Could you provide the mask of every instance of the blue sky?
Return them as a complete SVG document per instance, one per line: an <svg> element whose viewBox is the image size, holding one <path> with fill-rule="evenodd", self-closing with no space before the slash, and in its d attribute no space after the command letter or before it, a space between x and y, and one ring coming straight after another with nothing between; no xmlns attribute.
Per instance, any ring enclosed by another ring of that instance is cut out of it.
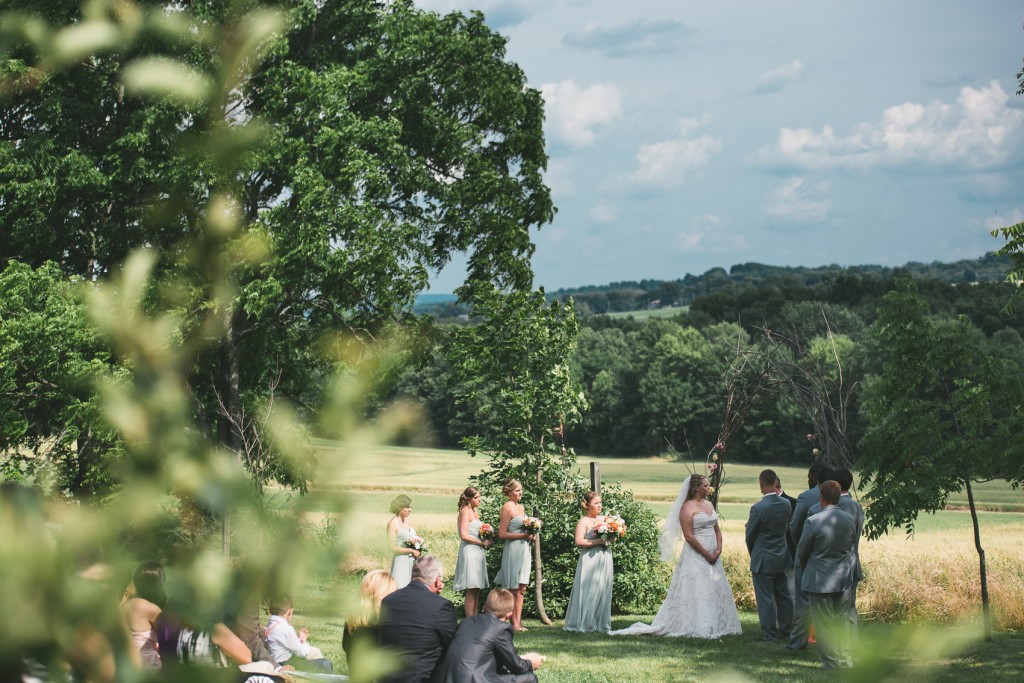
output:
<svg viewBox="0 0 1024 683"><path fill-rule="evenodd" d="M536 284L549 289L647 278L672 279L749 261L792 266L882 264L974 258L1001 246L988 231L1024 220L1024 96L1015 95L1024 52L1024 0L861 0L852 3L815 0L724 0L720 2L669 0L415 0L421 8L440 12L479 9L508 40L508 57L523 68L531 85L544 93L549 167L546 177L559 211L554 221L534 234ZM450 292L461 279L457 263L434 278L433 292Z"/></svg>

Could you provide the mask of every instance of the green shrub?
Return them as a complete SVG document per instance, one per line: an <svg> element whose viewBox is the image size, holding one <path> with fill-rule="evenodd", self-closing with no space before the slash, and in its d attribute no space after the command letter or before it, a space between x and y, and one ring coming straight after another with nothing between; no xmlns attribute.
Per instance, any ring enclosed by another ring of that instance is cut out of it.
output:
<svg viewBox="0 0 1024 683"><path fill-rule="evenodd" d="M649 613L656 610L665 596L671 568L660 562L657 544L658 530L653 514L647 506L633 497L632 493L615 486L604 486L601 490L605 513L621 515L628 525L628 535L612 547L615 570L612 608L614 613ZM525 481L523 504L528 514L540 517L544 523L541 533L541 549L543 561L543 595L545 611L552 618L563 618L570 598L579 552L574 543L574 532L582 512L580 504L589 487L582 478L566 475L560 486L549 491L547 498L539 501ZM489 502L482 507L482 518L497 527L502 500ZM492 578L501 566L501 546L499 542L488 554L489 573ZM524 614L537 616L532 580L524 607Z"/></svg>

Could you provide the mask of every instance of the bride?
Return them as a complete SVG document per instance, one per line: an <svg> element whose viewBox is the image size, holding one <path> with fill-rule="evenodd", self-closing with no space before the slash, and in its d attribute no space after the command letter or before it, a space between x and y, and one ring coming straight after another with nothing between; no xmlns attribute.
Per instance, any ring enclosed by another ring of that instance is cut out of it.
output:
<svg viewBox="0 0 1024 683"><path fill-rule="evenodd" d="M706 498L709 492L709 482L703 475L694 474L685 482L668 516L659 540L663 561L671 561L680 531L686 540L672 579L668 593L652 624L637 623L625 629L609 632L610 635L634 635L645 634L713 638L742 632L733 596L720 559L722 538L716 510Z"/></svg>

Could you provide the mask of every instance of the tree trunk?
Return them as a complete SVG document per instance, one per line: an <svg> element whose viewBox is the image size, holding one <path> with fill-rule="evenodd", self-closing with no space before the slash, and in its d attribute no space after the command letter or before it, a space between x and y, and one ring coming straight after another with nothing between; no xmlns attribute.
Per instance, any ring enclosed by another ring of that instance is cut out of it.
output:
<svg viewBox="0 0 1024 683"><path fill-rule="evenodd" d="M984 637L986 641L992 641L992 632L990 602L987 581L987 572L985 552L981 544L979 522L970 480L965 480L966 488L973 526L975 545L979 558L980 578L984 628Z"/></svg>
<svg viewBox="0 0 1024 683"><path fill-rule="evenodd" d="M224 339L220 348L221 393L227 415L219 415L218 435L221 445L228 449L236 458L241 458L243 439L238 429L242 422L240 386L240 365L237 341L237 332L238 312L234 311L229 317ZM230 501L226 496L222 512L222 551L225 557L230 557Z"/></svg>
<svg viewBox="0 0 1024 683"><path fill-rule="evenodd" d="M543 598L543 573L541 555L540 534L535 537L534 543L535 575L535 590L536 604L540 621L546 625L551 625L552 621L548 616L544 607ZM541 484L542 478L543 448L544 437L542 436L540 441L541 445L541 450L538 455L537 484ZM539 512L535 506L533 516L538 516Z"/></svg>

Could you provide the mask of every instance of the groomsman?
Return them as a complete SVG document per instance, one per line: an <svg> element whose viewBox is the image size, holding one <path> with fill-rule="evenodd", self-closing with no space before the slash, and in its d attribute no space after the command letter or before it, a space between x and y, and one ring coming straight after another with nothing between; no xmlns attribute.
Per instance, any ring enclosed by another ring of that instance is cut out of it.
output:
<svg viewBox="0 0 1024 683"><path fill-rule="evenodd" d="M862 581L864 577L859 556L859 543L863 530L865 515L863 508L859 502L854 500L850 492L853 481L853 476L851 470L844 468L840 468L835 471L836 480L842 490L838 505L843 510L850 514L855 519L856 537L854 549L854 570L853 581L843 599L849 632L846 642L848 649L842 653L846 661L845 666L853 666L852 651L858 641L859 619L856 602L858 584Z"/></svg>
<svg viewBox="0 0 1024 683"><path fill-rule="evenodd" d="M792 516L796 505L797 499L787 494L782 487L781 480L777 478L775 484L776 493L790 504L790 521L792 520ZM796 543L787 530L787 544L789 551L790 559L795 558L795 553ZM792 568L789 573L792 581Z"/></svg>
<svg viewBox="0 0 1024 683"><path fill-rule="evenodd" d="M801 650L807 648L811 623L809 595L802 588L801 578L802 574L800 559L796 556L794 568L794 616L788 648L792 650ZM807 473L808 489L798 496L789 525L789 533L794 545L798 545L810 508L819 502L818 476L824 465L817 463L812 464Z"/></svg>
<svg viewBox="0 0 1024 683"><path fill-rule="evenodd" d="M793 596L786 572L793 564L787 545L788 527L792 509L790 503L779 496L775 489L778 479L774 470L766 469L759 474L759 483L762 499L751 507L745 533L746 543L751 559L750 564L760 624L764 640L775 642L781 632L787 638L791 629L793 613Z"/></svg>
<svg viewBox="0 0 1024 683"><path fill-rule="evenodd" d="M843 600L853 582L854 570L854 549L856 542L856 522L852 516L838 507L840 496L840 485L834 481L824 481L819 485L821 512L807 519L797 548L797 557L802 569L801 588L810 595L811 612L816 631L817 645L824 669L832 669L850 665L841 653L849 648L846 642L849 631L846 625L847 619Z"/></svg>

